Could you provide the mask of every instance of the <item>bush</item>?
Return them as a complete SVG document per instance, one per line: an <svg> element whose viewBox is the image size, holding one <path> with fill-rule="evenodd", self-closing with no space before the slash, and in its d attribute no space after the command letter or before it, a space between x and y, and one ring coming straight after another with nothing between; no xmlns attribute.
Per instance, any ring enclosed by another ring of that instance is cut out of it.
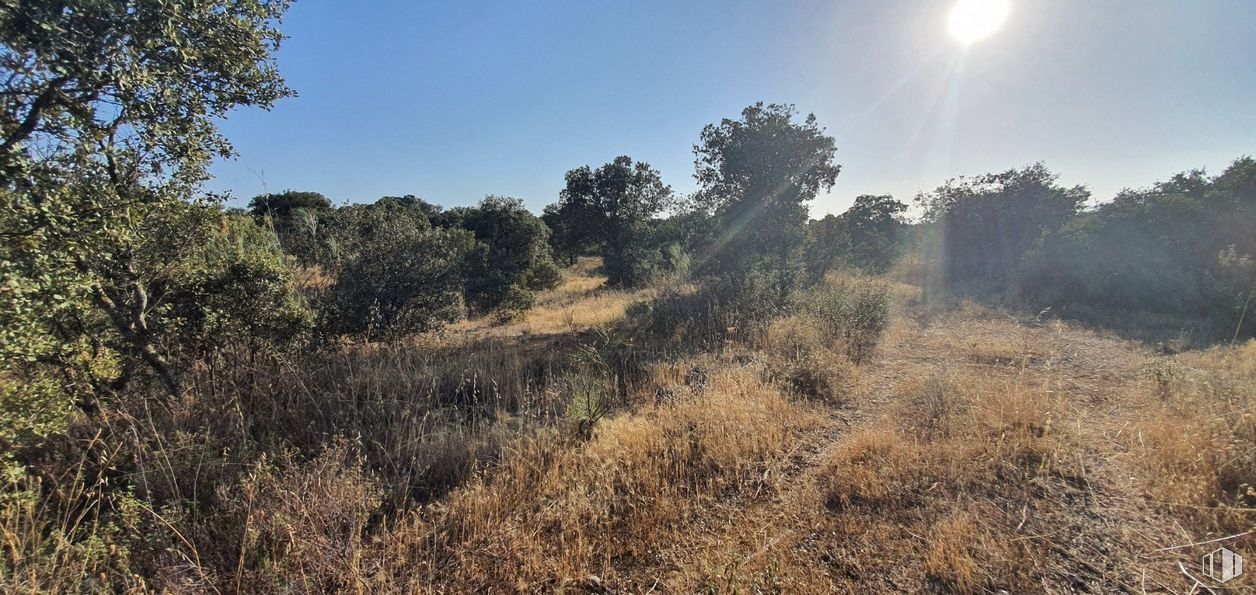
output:
<svg viewBox="0 0 1256 595"><path fill-rule="evenodd" d="M475 207L451 210L447 217L459 227L472 233L478 246L468 255L465 291L467 304L477 313L484 314L501 307L518 310L532 306L531 292L556 287L561 278L549 249L549 231L544 222L527 211L520 199L488 196Z"/></svg>
<svg viewBox="0 0 1256 595"><path fill-rule="evenodd" d="M315 263L319 257L320 223L332 210L332 202L320 193L288 190L281 193L264 194L254 197L249 203L248 214L274 231L285 252L294 256L300 262L307 265Z"/></svg>
<svg viewBox="0 0 1256 595"><path fill-rule="evenodd" d="M158 221L147 236L153 240L143 246L151 263L170 262L169 272L161 282L167 287L160 297L169 304L169 337L163 342L184 346L190 356L199 357L237 345L255 351L271 347L282 349L297 343L312 326L313 315L295 288L294 281L274 236L247 217L225 215L215 208L188 206L172 218ZM169 247L182 245L191 248L183 253L169 253ZM183 231L168 226L188 226Z"/></svg>
<svg viewBox="0 0 1256 595"><path fill-rule="evenodd" d="M1038 245L1059 233L1062 227L1077 214L1090 195L1083 186L1068 188L1057 184L1057 176L1040 163L1022 169L949 181L931 193L921 195L916 199L926 210L924 221L936 227L934 253L938 260L940 279L947 290L962 295L1016 297L1010 289L1021 276L1026 256Z"/></svg>
<svg viewBox="0 0 1256 595"><path fill-rule="evenodd" d="M760 335L772 319L788 312L787 304L783 303L775 280L755 274L749 274L736 279L706 278L695 287L687 286L673 288L660 295L649 304L634 308L628 314L644 331L657 340L682 344L685 348L694 350L719 348L725 341L733 339L751 339Z"/></svg>
<svg viewBox="0 0 1256 595"><path fill-rule="evenodd" d="M470 232L451 229L431 229L423 219L389 216L389 210L362 208L352 214L352 242L342 248L344 254L337 264L336 278L327 295L331 329L335 331L369 338L373 336L394 337L408 333L432 331L462 316L461 290L464 282L464 260L475 244Z"/></svg>
<svg viewBox="0 0 1256 595"><path fill-rule="evenodd" d="M609 410L612 396L606 377L597 371L587 371L580 372L571 372L564 376L559 383L560 388L566 393L566 414L578 436L585 439L590 438L597 422L603 418Z"/></svg>
<svg viewBox="0 0 1256 595"><path fill-rule="evenodd" d="M535 293L521 287L512 285L508 288L506 293L502 298L495 311L495 316L499 322L504 323L518 319L535 305Z"/></svg>
<svg viewBox="0 0 1256 595"><path fill-rule="evenodd" d="M523 285L531 290L540 290L551 289L559 286L562 281L562 272L559 266L552 260L546 260L544 259L536 263L529 269Z"/></svg>
<svg viewBox="0 0 1256 595"><path fill-rule="evenodd" d="M888 289L883 283L859 279L835 278L798 296L798 308L812 317L826 342L840 344L851 362L862 363L871 357L879 343L888 321L889 296Z"/></svg>

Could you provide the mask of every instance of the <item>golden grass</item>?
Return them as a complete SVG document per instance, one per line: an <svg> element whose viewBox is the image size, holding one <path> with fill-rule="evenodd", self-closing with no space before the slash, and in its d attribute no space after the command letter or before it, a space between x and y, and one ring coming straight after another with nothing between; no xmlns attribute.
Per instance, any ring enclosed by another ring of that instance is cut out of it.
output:
<svg viewBox="0 0 1256 595"><path fill-rule="evenodd" d="M406 587L427 590L483 590L497 588L531 593L578 585L592 575L612 585L633 581L635 568L655 563L657 553L679 539L709 503L759 489L765 465L787 453L798 436L820 422L817 414L787 400L755 370L743 367L727 367L711 372L707 386L698 394L605 419L589 442L564 448L556 435L521 440L496 468L451 495L448 501L418 514L409 529L394 537L416 550L405 558L428 561Z"/></svg>
<svg viewBox="0 0 1256 595"><path fill-rule="evenodd" d="M1221 347L1157 359L1145 369L1146 377L1136 423L1127 441L1140 467L1143 484L1155 498L1177 508L1213 532L1228 534L1251 530L1256 524L1256 357L1256 340L1243 346Z"/></svg>
<svg viewBox="0 0 1256 595"><path fill-rule="evenodd" d="M978 506L976 510L962 510L945 517L931 526L927 535L928 543L924 559L924 572L931 584L956 593L983 593L1003 588L1019 580L1015 575L1024 558L1032 554L1017 546L1010 532L982 521L982 515L997 514L998 510Z"/></svg>
<svg viewBox="0 0 1256 595"><path fill-rule="evenodd" d="M577 265L563 270L563 280L557 288L539 293L534 307L513 320L503 323L491 316L460 322L450 327L449 335L470 337L497 336L546 335L573 333L586 329L610 324L622 318L628 306L636 302L648 299L654 295L654 289L617 290L604 287L605 279L594 274L598 259L581 258Z"/></svg>

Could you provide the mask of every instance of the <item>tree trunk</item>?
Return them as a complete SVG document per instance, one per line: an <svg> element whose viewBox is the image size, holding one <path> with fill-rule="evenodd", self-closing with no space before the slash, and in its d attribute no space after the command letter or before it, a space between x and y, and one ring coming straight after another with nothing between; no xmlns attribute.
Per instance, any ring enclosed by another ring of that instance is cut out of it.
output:
<svg viewBox="0 0 1256 595"><path fill-rule="evenodd" d="M131 288L134 300L129 312L115 300L111 298L103 287L98 283L93 284L92 291L97 305L105 311L115 328L132 347L143 361L154 371L167 390L171 398L177 398L181 395L178 379L168 362L157 350L153 343L146 319L147 301L147 294L139 282L134 281Z"/></svg>

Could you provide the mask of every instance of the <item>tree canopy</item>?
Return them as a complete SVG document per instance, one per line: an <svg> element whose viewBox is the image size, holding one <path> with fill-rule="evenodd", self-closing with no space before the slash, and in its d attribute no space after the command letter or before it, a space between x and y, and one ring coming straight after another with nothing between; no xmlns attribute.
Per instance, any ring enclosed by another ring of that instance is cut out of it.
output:
<svg viewBox="0 0 1256 595"><path fill-rule="evenodd" d="M650 243L650 220L669 205L672 195L671 188L662 182L659 172L643 162L634 162L629 156L621 156L595 170L587 165L567 172L559 202L550 211L550 217L560 233L568 235L558 243L567 248L592 243L600 245L608 283L613 286L637 286L648 280L657 266L658 248Z"/></svg>
<svg viewBox="0 0 1256 595"><path fill-rule="evenodd" d="M797 111L793 106L759 102L744 109L739 120L726 119L704 128L695 147L696 178L700 185L699 203L716 217L718 232L706 263L700 263L724 276L735 278L746 274L758 264L772 277L782 295L793 282L798 265L796 261L808 217L805 203L832 187L840 170L834 160L836 149L834 138L825 135L813 113L796 122Z"/></svg>
<svg viewBox="0 0 1256 595"><path fill-rule="evenodd" d="M181 390L172 356L183 350L184 335L168 333L169 297L185 289L174 285L201 277L170 275L171 261L150 258L157 239L169 249L192 246L206 237L203 225L221 225L221 214L202 204L187 211L212 158L231 155L231 146L217 130L217 121L243 105L266 108L291 93L277 72L273 56L283 38L275 26L289 4L286 0L107 0L92 2L24 2L0 10L0 230L0 285L11 289L0 293L0 372L21 381L5 386L6 399L43 404L32 409L56 417L74 400L85 404L84 391L98 396L116 390L137 366L146 366L173 397ZM48 425L28 418L26 431L38 434ZM164 226L159 222L178 218L186 225Z"/></svg>

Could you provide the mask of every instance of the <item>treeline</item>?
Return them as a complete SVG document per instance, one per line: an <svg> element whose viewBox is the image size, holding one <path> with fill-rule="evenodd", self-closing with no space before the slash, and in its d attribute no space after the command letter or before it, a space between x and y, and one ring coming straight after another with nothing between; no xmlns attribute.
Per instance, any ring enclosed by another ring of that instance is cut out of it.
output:
<svg viewBox="0 0 1256 595"><path fill-rule="evenodd" d="M1062 186L1052 172L1040 164L996 174L954 180L916 198L924 213L910 240L914 243L904 267L935 296L966 296L1028 307L1117 328L1143 338L1176 339L1195 344L1256 336L1256 317L1252 316L1252 300L1256 292L1256 160L1241 156L1219 175L1209 176L1201 170L1187 171L1145 189L1124 190L1109 202L1091 204L1087 188Z"/></svg>
<svg viewBox="0 0 1256 595"><path fill-rule="evenodd" d="M394 337L410 333L432 331L467 314L475 316L493 313L509 319L533 305L535 291L555 287L561 279L549 247L549 230L543 222L528 211L519 199L491 196L472 207L443 208L413 196L384 197L374 203L336 206L320 193L288 191L254 197L247 211L258 224L273 230L283 251L297 264L327 276L327 285L306 288L314 303L322 304L323 331L367 337Z"/></svg>

